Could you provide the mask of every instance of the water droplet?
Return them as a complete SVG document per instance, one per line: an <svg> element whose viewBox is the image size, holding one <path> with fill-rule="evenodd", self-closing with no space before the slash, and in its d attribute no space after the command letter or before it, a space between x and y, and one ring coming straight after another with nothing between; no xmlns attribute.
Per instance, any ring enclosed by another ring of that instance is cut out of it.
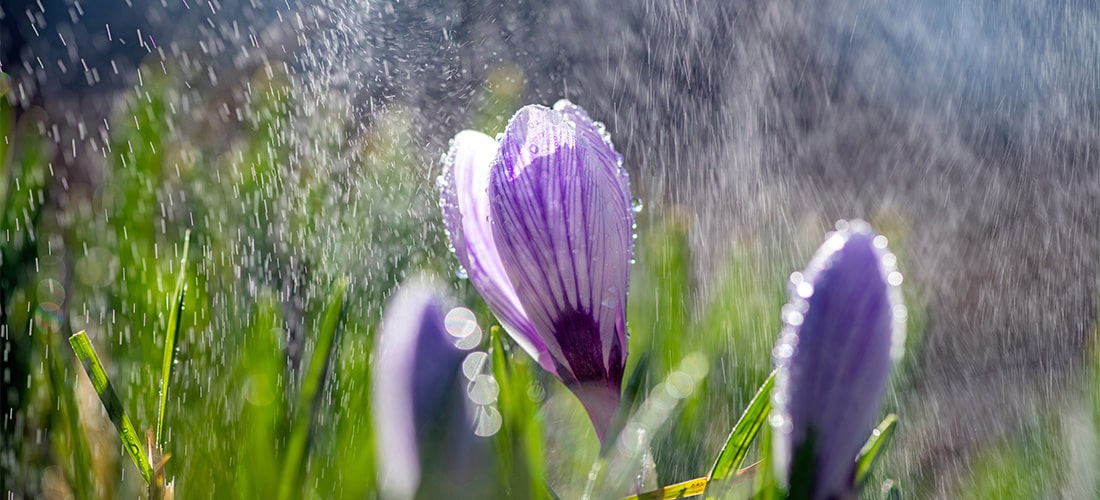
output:
<svg viewBox="0 0 1100 500"><path fill-rule="evenodd" d="M546 395L545 390L542 385L536 382L532 382L528 388L527 394L531 401L536 403L540 403L544 400Z"/></svg>
<svg viewBox="0 0 1100 500"><path fill-rule="evenodd" d="M644 203L642 199L638 197L632 197L632 203L631 208L634 213L641 213L644 207Z"/></svg>
<svg viewBox="0 0 1100 500"><path fill-rule="evenodd" d="M48 332L55 332L60 330L64 322L64 313L59 305L51 302L42 302L37 306L34 316L34 321L38 328Z"/></svg>
<svg viewBox="0 0 1100 500"><path fill-rule="evenodd" d="M488 354L481 351L470 352L463 362L462 368L464 376L469 380L473 380L483 371L488 359Z"/></svg>
<svg viewBox="0 0 1100 500"><path fill-rule="evenodd" d="M58 280L46 278L40 281L37 288L37 296L40 301L44 302L48 302L56 304L63 304L66 296L66 292L62 283Z"/></svg>
<svg viewBox="0 0 1100 500"><path fill-rule="evenodd" d="M445 327L448 333L457 338L463 338L471 334L478 327L474 313L470 310L464 307L456 307L447 312L445 319Z"/></svg>
<svg viewBox="0 0 1100 500"><path fill-rule="evenodd" d="M482 437L488 437L493 435L500 430L502 423L502 419L501 415L497 409L491 406L482 406L477 409L476 415L475 434Z"/></svg>
<svg viewBox="0 0 1100 500"><path fill-rule="evenodd" d="M529 150L531 154L537 154L539 150L538 146L533 144L529 146Z"/></svg>
<svg viewBox="0 0 1100 500"><path fill-rule="evenodd" d="M483 336L483 330L476 325L474 325L475 329L468 335L459 339L455 343L456 347L462 350L469 350L477 348L481 343Z"/></svg>
<svg viewBox="0 0 1100 500"><path fill-rule="evenodd" d="M784 414L777 412L773 412L769 419L770 423L776 431L783 433L790 433L793 425L789 418Z"/></svg>
<svg viewBox="0 0 1100 500"><path fill-rule="evenodd" d="M691 395L694 390L695 381L689 375L682 371L675 371L669 375L666 381L666 389L671 396L677 399L682 399Z"/></svg>
<svg viewBox="0 0 1100 500"><path fill-rule="evenodd" d="M564 98L559 100L553 105L552 109L557 111L561 111L573 106L573 103L569 100Z"/></svg>
<svg viewBox="0 0 1100 500"><path fill-rule="evenodd" d="M461 280L465 280L469 278L468 273L464 267L460 265L456 267L455 272L456 277ZM454 250L452 247L452 253Z"/></svg>
<svg viewBox="0 0 1100 500"><path fill-rule="evenodd" d="M619 305L619 299L617 296L617 287L611 286L606 289L605 293L601 302L601 307L608 309L612 309L618 305Z"/></svg>
<svg viewBox="0 0 1100 500"><path fill-rule="evenodd" d="M489 405L496 401L499 394L499 385L495 379L490 375L486 374L478 374L470 383L468 387L467 392L471 402L480 405Z"/></svg>
<svg viewBox="0 0 1100 500"><path fill-rule="evenodd" d="M483 336L483 331L477 323L477 319L473 312L466 308L462 307L456 307L448 312L445 318L445 328L450 335L456 338L455 345L458 349L467 350L475 348L480 344Z"/></svg>
<svg viewBox="0 0 1100 500"><path fill-rule="evenodd" d="M265 406L274 401L275 392L273 380L265 374L260 373L251 375L245 382L245 392L248 402L255 406Z"/></svg>

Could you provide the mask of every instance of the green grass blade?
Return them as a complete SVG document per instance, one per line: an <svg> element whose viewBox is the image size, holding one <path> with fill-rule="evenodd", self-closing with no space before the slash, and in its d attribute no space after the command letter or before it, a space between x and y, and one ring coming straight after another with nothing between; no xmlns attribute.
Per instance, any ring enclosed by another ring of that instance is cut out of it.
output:
<svg viewBox="0 0 1100 500"><path fill-rule="evenodd" d="M491 326L490 331L490 347L489 351L493 375L498 384L500 394L504 396L504 404L499 405L505 423L494 439L501 477L512 489L520 485L514 483L526 481L515 481L515 458L512 452L517 446L516 437L512 435L515 430L511 426L519 409L512 406L513 401L509 399L513 393L509 364L504 349L502 337L502 329L498 326ZM517 495L530 492L512 492Z"/></svg>
<svg viewBox="0 0 1100 500"><path fill-rule="evenodd" d="M172 300L169 304L170 309L167 326L164 353L162 365L162 380L156 431L156 446L163 446L163 425L167 401L169 384L175 361L175 348L179 332L180 324L179 320L183 307L187 268L187 257L189 249L190 230L185 232L183 250Z"/></svg>
<svg viewBox="0 0 1100 500"><path fill-rule="evenodd" d="M765 426L761 433L761 438L760 448L762 452L761 460L756 467L756 471L754 492L752 496L753 500L773 500L785 497L775 475L774 465L772 459L772 430L770 426Z"/></svg>
<svg viewBox="0 0 1100 500"><path fill-rule="evenodd" d="M346 279L342 278L335 284L323 317L320 331L308 369L303 380L289 438L279 494L281 499L297 498L301 496L300 481L309 451L312 434L312 424L319 409L323 394L322 389L337 344L336 339L344 310L344 300L347 283Z"/></svg>
<svg viewBox="0 0 1100 500"><path fill-rule="evenodd" d="M14 114L4 95L3 87L5 86L7 77L0 73L0 166L4 166L4 172L0 174L0 224L7 220L6 216L8 192L11 188L10 176L14 175L16 168L12 159L8 156L15 142L14 131L15 127Z"/></svg>
<svg viewBox="0 0 1100 500"><path fill-rule="evenodd" d="M76 355L81 362L104 406L109 416L119 433L120 438L130 457L139 470L147 484L151 483L153 474L139 436L130 420L126 414L122 404L108 379L99 357L85 334L82 330L69 338L70 343Z"/></svg>
<svg viewBox="0 0 1100 500"><path fill-rule="evenodd" d="M666 379L652 388L622 430L620 436L627 436L631 439L617 439L615 444L593 464L583 498L606 498L643 487L639 482L641 476L655 473L650 459L652 437L664 431L679 403L690 398L709 373L709 364L705 356L698 352L687 355Z"/></svg>
<svg viewBox="0 0 1100 500"><path fill-rule="evenodd" d="M692 497L702 494L708 481L706 477L701 477L662 487L655 490L626 497L621 500L671 500Z"/></svg>
<svg viewBox="0 0 1100 500"><path fill-rule="evenodd" d="M545 479L545 470L542 432L536 416L538 410L526 392L533 382L526 357L515 359L505 350L503 338L507 335L499 326L493 326L490 330L490 349L492 373L499 386L498 408L502 415L503 425L494 438L501 481L505 484L507 496L517 498L547 499L554 498Z"/></svg>
<svg viewBox="0 0 1100 500"><path fill-rule="evenodd" d="M86 464L91 464L91 455L86 437L80 426L79 411L75 393L72 389L74 381L68 377L56 340L58 330L53 328L41 328L36 324L32 324L32 338L37 339L38 347L47 358L49 383L52 393L56 396L59 406L59 417L68 425L69 443L73 457L72 481L76 498L94 498L96 492L90 469Z"/></svg>
<svg viewBox="0 0 1100 500"><path fill-rule="evenodd" d="M733 478L742 465L752 442L760 430L766 420L771 408L771 394L775 379L774 370L759 388L733 429L712 468L708 477L711 481L707 488L707 498L713 498L712 493L716 488L715 483Z"/></svg>
<svg viewBox="0 0 1100 500"><path fill-rule="evenodd" d="M872 433L868 440L859 453L856 460L856 484L858 489L862 489L869 478L874 466L892 438L897 421L897 415L891 414L886 417Z"/></svg>
<svg viewBox="0 0 1100 500"><path fill-rule="evenodd" d="M640 355L632 373L624 388L621 401L606 440L601 450L601 456L609 451L609 443L615 443L631 415L642 399L642 392L645 388L645 381L647 377L650 363L650 357L647 351Z"/></svg>

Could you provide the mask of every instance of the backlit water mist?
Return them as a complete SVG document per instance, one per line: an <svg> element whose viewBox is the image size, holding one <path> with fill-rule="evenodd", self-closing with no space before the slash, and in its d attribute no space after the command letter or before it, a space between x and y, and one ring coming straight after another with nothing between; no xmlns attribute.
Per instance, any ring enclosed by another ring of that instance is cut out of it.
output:
<svg viewBox="0 0 1100 500"><path fill-rule="evenodd" d="M439 213L436 181L450 137L470 127L495 136L521 105L570 99L610 130L643 207L628 312L634 352L654 348L654 376L663 376L692 350L708 350L708 390L729 398L703 400L677 417L691 422L655 442L660 484L698 476L770 366L788 274L802 267L837 219L863 218L888 237L903 275L910 333L905 357L896 368L885 403L901 420L883 472L918 498L992 495L1002 487L1030 497L1094 498L1100 494L1100 404L1096 346L1100 237L1100 6L1082 0L1047 8L1025 1L692 1L558 2L422 1L286 2L1 0L0 69L6 76L5 189L15 193L17 165L43 165L34 192L5 226L3 259L4 443L0 476L17 497L61 490L68 438L47 438L63 427L49 385L32 324L49 333L85 330L105 349L138 421L153 420L160 345L154 338L185 228L194 232L175 409L181 435L204 429L182 415L195 406L213 427L235 428L261 399L291 412L296 370L309 358L330 282L343 275L352 282L338 373L323 393L334 430L320 435L307 477L340 485L373 459L344 449L366 436L366 418L349 410L367 398L374 332L397 283L417 274L437 274L489 330L490 315L456 267ZM588 443L586 462L566 452L577 411L545 376L531 386L545 426L548 483L569 493L580 491L596 445ZM255 423L256 435L214 445L183 436L171 462L181 481L255 494L263 488L195 469L202 453L245 462L267 428ZM94 394L85 389L77 402L99 467L91 474L114 481L95 493L124 496L135 490ZM252 348L288 377L268 380L234 363ZM374 492L369 480L359 489L317 486L321 497ZM238 398L235 376L253 384ZM679 347L654 335L679 335Z"/></svg>

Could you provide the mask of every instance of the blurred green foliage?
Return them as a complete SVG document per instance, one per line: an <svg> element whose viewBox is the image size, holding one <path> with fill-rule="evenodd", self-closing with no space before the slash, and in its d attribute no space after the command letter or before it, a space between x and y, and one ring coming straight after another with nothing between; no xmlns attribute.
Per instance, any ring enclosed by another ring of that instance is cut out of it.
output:
<svg viewBox="0 0 1100 500"><path fill-rule="evenodd" d="M45 472L42 463L52 463L50 456L59 448L73 451L62 456L71 457L74 462L89 457L71 417L75 414L74 396L59 393L55 399L52 394L71 385L58 359L50 359L46 353L59 351L57 341L51 335L61 315L63 300L62 285L49 274L56 264L62 249L53 247L54 240L41 237L46 225L42 221L52 169L48 160L51 149L38 122L42 111L33 108L17 120L13 109L6 99L0 98L0 217L0 357L3 361L0 376L0 422L0 482L18 485L24 477L38 477ZM26 436L43 427L57 427L56 440L26 443ZM71 461L63 472L67 483L88 485L87 471L78 471Z"/></svg>

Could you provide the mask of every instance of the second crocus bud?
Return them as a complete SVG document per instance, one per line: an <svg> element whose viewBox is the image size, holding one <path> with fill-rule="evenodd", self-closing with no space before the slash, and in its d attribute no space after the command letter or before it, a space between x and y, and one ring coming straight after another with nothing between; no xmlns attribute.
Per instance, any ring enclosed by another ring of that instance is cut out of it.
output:
<svg viewBox="0 0 1100 500"><path fill-rule="evenodd" d="M900 299L901 275L894 269L895 257L886 250L886 238L876 234L862 221L840 221L803 272L791 275L791 299L783 311L785 327L774 353L777 375L773 398L774 461L777 475L788 483L793 497L818 499L855 498L855 459L869 436L879 414L893 358L899 356L904 340L905 308Z"/></svg>
<svg viewBox="0 0 1100 500"><path fill-rule="evenodd" d="M474 434L467 409L462 365L465 354L454 345L454 339L445 329L443 300L435 288L423 281L404 285L387 308L383 320L372 376L372 406L381 492L386 499L438 498L445 493L450 498L483 498L493 470L488 458L485 442Z"/></svg>

